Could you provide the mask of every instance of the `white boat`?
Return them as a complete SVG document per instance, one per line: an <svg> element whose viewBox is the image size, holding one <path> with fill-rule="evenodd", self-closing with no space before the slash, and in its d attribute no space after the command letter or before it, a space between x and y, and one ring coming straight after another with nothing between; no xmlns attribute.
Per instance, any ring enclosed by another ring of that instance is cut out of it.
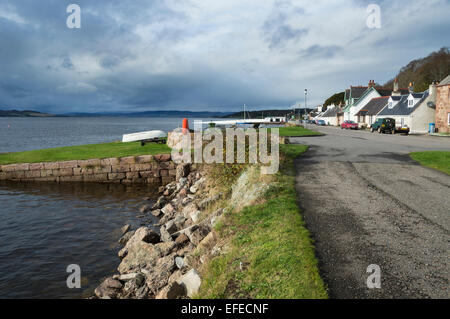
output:
<svg viewBox="0 0 450 319"><path fill-rule="evenodd" d="M157 141L162 139L167 138L167 133L163 131L159 130L154 130L152 131L140 132L129 134L127 134L123 135L122 142L127 142L146 141Z"/></svg>

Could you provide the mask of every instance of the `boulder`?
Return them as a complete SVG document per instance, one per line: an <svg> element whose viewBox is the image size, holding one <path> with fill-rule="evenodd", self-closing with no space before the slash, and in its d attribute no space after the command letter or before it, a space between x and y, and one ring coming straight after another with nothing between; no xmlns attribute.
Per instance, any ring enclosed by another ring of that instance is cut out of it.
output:
<svg viewBox="0 0 450 319"><path fill-rule="evenodd" d="M166 216L173 216L175 214L175 210L171 203L169 203L165 205L161 210L162 213Z"/></svg>
<svg viewBox="0 0 450 319"><path fill-rule="evenodd" d="M162 226L160 229L160 233L161 237L160 237L163 242L172 242L173 240L173 239L170 233L166 230L165 226Z"/></svg>
<svg viewBox="0 0 450 319"><path fill-rule="evenodd" d="M155 299L178 299L183 297L186 296L186 291L185 287L177 282L174 282L170 283L159 292Z"/></svg>
<svg viewBox="0 0 450 319"><path fill-rule="evenodd" d="M175 258L175 264L177 268L181 270L183 268L187 266L187 264L185 260L185 258L179 257L179 256Z"/></svg>
<svg viewBox="0 0 450 319"><path fill-rule="evenodd" d="M176 238L175 243L180 246L181 246L188 243L189 242L189 238L184 234L182 234Z"/></svg>
<svg viewBox="0 0 450 319"><path fill-rule="evenodd" d="M145 276L141 273L131 273L127 274L119 275L118 280L122 282L134 281L137 287L141 287L145 280Z"/></svg>
<svg viewBox="0 0 450 319"><path fill-rule="evenodd" d="M106 280L101 283L94 291L95 295L99 298L116 298L118 294L123 287L122 283L119 281L112 278L107 278Z"/></svg>
<svg viewBox="0 0 450 319"><path fill-rule="evenodd" d="M196 212L190 214L190 217L193 222L196 223L198 222L200 217L201 213L198 209Z"/></svg>
<svg viewBox="0 0 450 319"><path fill-rule="evenodd" d="M139 208L139 212L142 213L146 213L150 211L151 209L151 205L146 204L144 205L143 205Z"/></svg>
<svg viewBox="0 0 450 319"><path fill-rule="evenodd" d="M178 231L177 227L174 220L171 220L167 222L164 226L165 230L171 235L176 232Z"/></svg>
<svg viewBox="0 0 450 319"><path fill-rule="evenodd" d="M152 207L153 210L160 209L167 203L167 200L165 196L160 196L156 202Z"/></svg>
<svg viewBox="0 0 450 319"><path fill-rule="evenodd" d="M199 210L198 206L194 203L189 203L187 206L186 205L182 211L183 216L186 218L191 217L189 216Z"/></svg>
<svg viewBox="0 0 450 319"><path fill-rule="evenodd" d="M157 210L152 210L151 213L153 216L157 217L161 216L162 212L160 209L155 209Z"/></svg>
<svg viewBox="0 0 450 319"><path fill-rule="evenodd" d="M156 264L152 267L150 271L146 276L146 281L147 285L150 290L154 295L158 295L159 291L168 284L169 278L172 274L175 269L175 263L173 254L159 259Z"/></svg>
<svg viewBox="0 0 450 319"><path fill-rule="evenodd" d="M180 279L178 283L183 286L185 287L187 296L191 298L198 292L201 285L201 279L198 273L195 269L192 269L187 273Z"/></svg>
<svg viewBox="0 0 450 319"><path fill-rule="evenodd" d="M134 243L140 241L147 243L156 243L160 242L160 237L158 233L153 230L149 228L144 226L145 227L141 227L135 231L134 235L131 237L127 244L127 247L129 243L131 245Z"/></svg>
<svg viewBox="0 0 450 319"><path fill-rule="evenodd" d="M131 228L131 225L127 224L125 225L121 228L121 235L123 235L128 232Z"/></svg>
<svg viewBox="0 0 450 319"><path fill-rule="evenodd" d="M124 245L126 245L129 240L130 240L133 235L134 235L135 231L130 231L126 233L118 240L119 244Z"/></svg>
<svg viewBox="0 0 450 319"><path fill-rule="evenodd" d="M178 181L182 178L184 178L188 176L190 172L190 164L182 163L176 167L176 180Z"/></svg>
<svg viewBox="0 0 450 319"><path fill-rule="evenodd" d="M194 230L191 229L185 232L191 242L195 245L197 245L209 234L210 230L210 228L204 225L200 225Z"/></svg>

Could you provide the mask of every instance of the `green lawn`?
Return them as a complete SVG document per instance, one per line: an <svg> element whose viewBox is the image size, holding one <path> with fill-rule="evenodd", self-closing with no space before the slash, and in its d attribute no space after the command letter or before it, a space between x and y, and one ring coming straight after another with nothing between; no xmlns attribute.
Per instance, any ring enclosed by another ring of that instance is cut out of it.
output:
<svg viewBox="0 0 450 319"><path fill-rule="evenodd" d="M295 189L295 173L292 160L307 150L308 146L298 145L280 145L281 150L285 155L282 172L278 173L268 192L262 196L266 201L261 204L244 208L242 211L227 214L225 219L217 227L220 236L226 238L231 236L231 246L227 253L211 260L206 269L200 293L198 298L225 298L238 299L242 298L259 299L320 299L327 298L326 288L319 274L313 243L297 204L297 195Z"/></svg>
<svg viewBox="0 0 450 319"><path fill-rule="evenodd" d="M450 175L450 151L431 151L427 152L419 152L411 153L410 155L413 160L418 161L422 165L436 169Z"/></svg>
<svg viewBox="0 0 450 319"><path fill-rule="evenodd" d="M289 137L290 137L311 136L309 135L315 136L324 135L321 133L317 132L301 127L282 127L280 129L279 128L280 136Z"/></svg>
<svg viewBox="0 0 450 319"><path fill-rule="evenodd" d="M113 143L95 144L45 149L30 151L11 153L4 153L0 154L0 165L19 163L32 163L57 161L80 160L99 158L122 157L130 156L147 155L170 153L171 149L167 145L163 144L149 143L142 147L139 142L135 142L127 143L115 142Z"/></svg>

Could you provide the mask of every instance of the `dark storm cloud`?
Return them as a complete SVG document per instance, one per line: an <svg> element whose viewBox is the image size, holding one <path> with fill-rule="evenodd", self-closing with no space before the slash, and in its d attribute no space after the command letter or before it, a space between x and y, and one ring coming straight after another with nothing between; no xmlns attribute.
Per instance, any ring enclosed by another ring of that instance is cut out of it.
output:
<svg viewBox="0 0 450 319"><path fill-rule="evenodd" d="M379 2L383 10L383 29L371 30L365 26L367 1L319 1L306 5L301 1L264 1L258 2L242 0L215 1L193 0L178 1L168 0L137 0L133 1L113 0L3 0L0 4L0 108L20 108L62 113L69 112L126 111L160 109L236 110L245 103L254 107L285 107L302 98L304 88L309 87L311 103L320 103L331 94L355 82L363 82L376 76L377 83L390 79L401 66L449 43L449 35L435 30L448 30L450 23L444 13L449 4L445 0L409 1L408 6L386 1ZM72 3L80 5L82 12L82 29L66 28L67 6Z"/></svg>

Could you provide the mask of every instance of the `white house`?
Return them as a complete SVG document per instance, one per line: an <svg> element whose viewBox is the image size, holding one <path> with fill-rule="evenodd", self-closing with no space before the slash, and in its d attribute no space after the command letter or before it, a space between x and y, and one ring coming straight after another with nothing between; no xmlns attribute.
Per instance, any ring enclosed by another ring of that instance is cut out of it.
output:
<svg viewBox="0 0 450 319"><path fill-rule="evenodd" d="M406 126L410 128L410 134L426 134L429 128L429 124L434 122L435 118L436 86L437 85L432 84L427 91L420 93L414 93L412 92L406 95L396 96L392 96L389 98L387 106L378 114L377 118L395 118L397 126Z"/></svg>

